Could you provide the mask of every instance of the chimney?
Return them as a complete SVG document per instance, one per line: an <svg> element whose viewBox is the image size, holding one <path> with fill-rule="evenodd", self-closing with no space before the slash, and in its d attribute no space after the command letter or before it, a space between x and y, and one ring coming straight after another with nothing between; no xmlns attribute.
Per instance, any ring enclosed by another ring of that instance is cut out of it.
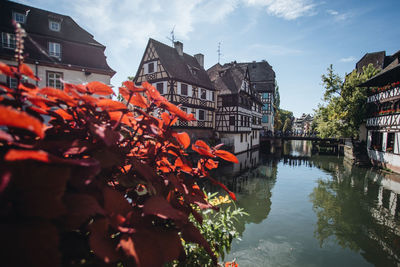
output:
<svg viewBox="0 0 400 267"><path fill-rule="evenodd" d="M204 55L200 53L199 54L195 54L194 56L201 67L204 68Z"/></svg>
<svg viewBox="0 0 400 267"><path fill-rule="evenodd" d="M183 43L179 42L180 41L176 41L175 43L174 41L174 46L180 56L183 56Z"/></svg>

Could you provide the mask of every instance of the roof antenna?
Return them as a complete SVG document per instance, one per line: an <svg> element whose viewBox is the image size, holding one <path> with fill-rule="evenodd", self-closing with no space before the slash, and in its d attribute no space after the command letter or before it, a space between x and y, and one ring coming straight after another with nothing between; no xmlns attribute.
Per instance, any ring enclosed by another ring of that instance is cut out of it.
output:
<svg viewBox="0 0 400 267"><path fill-rule="evenodd" d="M167 37L169 36L165 37L172 42L172 45L173 47L175 42L176 38L175 40L174 30L176 25L174 25L173 28L170 33L171 37Z"/></svg>
<svg viewBox="0 0 400 267"><path fill-rule="evenodd" d="M222 55L221 52L221 42L219 42L218 45L218 51L217 49L218 55L218 63L220 63L220 56Z"/></svg>

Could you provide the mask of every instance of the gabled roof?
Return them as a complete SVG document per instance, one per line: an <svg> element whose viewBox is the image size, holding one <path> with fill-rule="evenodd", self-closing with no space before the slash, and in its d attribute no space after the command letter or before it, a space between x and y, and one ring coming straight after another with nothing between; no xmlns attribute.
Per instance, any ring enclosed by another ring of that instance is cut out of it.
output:
<svg viewBox="0 0 400 267"><path fill-rule="evenodd" d="M220 94L234 94L238 93L241 87L243 80L245 79L247 67L246 65L242 64L230 63L232 64L225 64L222 66L219 64L212 67L207 71L214 85L215 89L219 91Z"/></svg>
<svg viewBox="0 0 400 267"><path fill-rule="evenodd" d="M249 73L251 82L255 87L255 89L259 92L273 92L275 89L275 73L273 70L271 65L266 61L262 61L260 62L240 63L248 66Z"/></svg>
<svg viewBox="0 0 400 267"><path fill-rule="evenodd" d="M96 41L92 35L78 25L71 17L29 6L7 1L0 1L0 32L14 32L14 28L11 22L13 12L19 12L27 15L26 21L22 26L26 31L28 36L25 40L25 51L28 55L25 61L30 62L39 61L40 64L46 64L78 69L88 69L88 71L94 71L107 74L112 76L116 73L108 65L104 54L105 46ZM46 53L48 49L48 42L59 42L61 46L61 61L55 58L48 57ZM53 31L49 29L49 20L59 21L61 26L60 31ZM0 48L0 55L4 58L13 58L14 51Z"/></svg>
<svg viewBox="0 0 400 267"><path fill-rule="evenodd" d="M359 85L361 87L371 87L384 86L393 82L397 82L400 81L400 51L399 51L395 53L390 57L391 60L385 68L379 73L367 81Z"/></svg>
<svg viewBox="0 0 400 267"><path fill-rule="evenodd" d="M195 57L189 55L184 52L182 57L178 53L176 49L160 42L150 38L149 43L151 42L156 51L163 66L168 73L171 78L175 79L210 89L214 89L213 88L211 81L203 67L199 64ZM196 70L196 74L193 74L190 69Z"/></svg>

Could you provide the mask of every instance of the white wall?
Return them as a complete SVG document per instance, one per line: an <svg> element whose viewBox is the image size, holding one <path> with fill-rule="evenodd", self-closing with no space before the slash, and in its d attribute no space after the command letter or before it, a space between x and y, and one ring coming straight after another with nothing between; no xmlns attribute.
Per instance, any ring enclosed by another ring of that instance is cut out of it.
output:
<svg viewBox="0 0 400 267"><path fill-rule="evenodd" d="M84 71L77 71L64 68L57 68L45 66L38 65L38 73L36 74L36 66L32 64L27 64L40 79L39 83L39 87L46 87L46 83L47 79L46 75L46 71L50 71L63 73L63 80L68 83L79 84L85 83L93 81L98 81L110 85L111 76L107 75L94 73L86 76ZM2 62L12 65L16 65L15 61L2 60ZM5 77L1 77L2 81L5 81Z"/></svg>

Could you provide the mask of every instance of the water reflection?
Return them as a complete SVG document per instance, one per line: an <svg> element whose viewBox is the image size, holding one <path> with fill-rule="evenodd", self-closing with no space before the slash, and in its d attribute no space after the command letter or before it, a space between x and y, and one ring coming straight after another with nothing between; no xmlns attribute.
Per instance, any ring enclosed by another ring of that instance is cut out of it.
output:
<svg viewBox="0 0 400 267"><path fill-rule="evenodd" d="M354 168L350 165L338 165L323 168L333 173L331 179L318 179L318 184L310 195L311 200L318 219L315 230L315 237L319 240L321 247L326 242L331 242L330 237L335 236L334 241L342 247L361 253L366 260L377 266L392 266L400 263L400 223L399 219L400 205L400 181L396 175L380 173L369 169Z"/></svg>
<svg viewBox="0 0 400 267"><path fill-rule="evenodd" d="M238 224L238 229L242 237L242 241L234 242L232 250L227 259L237 258L240 266L365 266L370 264L378 266L400 266L400 176L378 172L374 169L360 168L344 163L342 157L311 155L311 143L301 141L285 142L279 154L272 156L266 156L258 151L248 152L238 155L241 164L223 166L214 175L236 193L238 199L237 205L244 208L250 216L242 219Z"/></svg>

